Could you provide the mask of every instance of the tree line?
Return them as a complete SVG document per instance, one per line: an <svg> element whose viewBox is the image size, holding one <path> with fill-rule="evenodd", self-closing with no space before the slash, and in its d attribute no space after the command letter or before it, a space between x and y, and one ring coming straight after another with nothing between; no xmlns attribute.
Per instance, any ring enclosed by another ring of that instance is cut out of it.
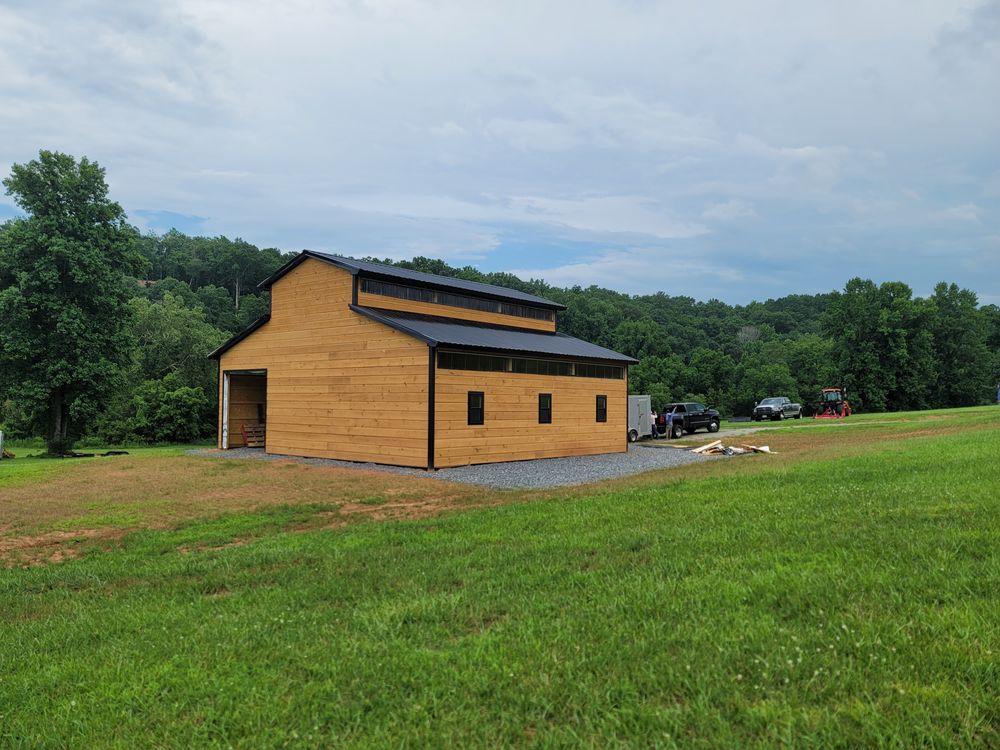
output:
<svg viewBox="0 0 1000 750"><path fill-rule="evenodd" d="M239 238L189 236L178 231L143 235L130 225L122 208L109 198L103 169L89 160L43 150L35 161L15 166L3 185L26 214L0 225L0 428L17 437L44 435L52 453L66 452L83 435L108 443L187 441L214 435L217 405L217 366L205 355L268 311L270 297L255 286L293 256L272 248L260 248ZM508 287L549 298L567 306L558 319L559 330L639 359L628 375L630 392L651 394L655 407L674 400L698 400L728 415L746 415L760 398L783 394L808 406L817 401L822 387L845 386L856 410L888 411L973 405L991 402L1000 373L1000 308L980 305L974 292L941 282L927 298L916 297L904 283L851 279L843 290L813 295L794 295L741 306L663 294L631 295L595 286L564 288L419 257L395 264L401 267Z"/></svg>

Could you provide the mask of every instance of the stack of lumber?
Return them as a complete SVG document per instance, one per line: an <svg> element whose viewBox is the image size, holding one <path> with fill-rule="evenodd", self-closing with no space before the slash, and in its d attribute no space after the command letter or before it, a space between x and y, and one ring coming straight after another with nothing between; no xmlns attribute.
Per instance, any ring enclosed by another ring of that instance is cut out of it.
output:
<svg viewBox="0 0 1000 750"><path fill-rule="evenodd" d="M721 440L717 440L702 446L691 449L691 452L701 455L725 455L730 456L751 453L773 453L768 446L757 446L745 444L737 446L728 447L724 446Z"/></svg>

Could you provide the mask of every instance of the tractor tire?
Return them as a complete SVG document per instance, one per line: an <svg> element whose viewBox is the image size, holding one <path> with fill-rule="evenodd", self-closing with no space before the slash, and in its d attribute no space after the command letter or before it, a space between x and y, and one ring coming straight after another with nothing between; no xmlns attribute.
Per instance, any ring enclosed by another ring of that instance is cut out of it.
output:
<svg viewBox="0 0 1000 750"><path fill-rule="evenodd" d="M678 439L682 437L684 432L684 427L680 424L676 424L671 426L671 438Z"/></svg>
<svg viewBox="0 0 1000 750"><path fill-rule="evenodd" d="M719 422L713 421L708 424L708 432L713 433L718 432L720 428Z"/></svg>
<svg viewBox="0 0 1000 750"><path fill-rule="evenodd" d="M635 443L638 439L638 434L637 430L633 429L628 432L628 439L630 443Z"/></svg>

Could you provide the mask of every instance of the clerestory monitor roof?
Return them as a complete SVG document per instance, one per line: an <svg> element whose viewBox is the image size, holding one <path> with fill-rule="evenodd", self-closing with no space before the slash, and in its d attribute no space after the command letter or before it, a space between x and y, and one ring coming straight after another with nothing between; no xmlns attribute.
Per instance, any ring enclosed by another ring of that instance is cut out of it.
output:
<svg viewBox="0 0 1000 750"><path fill-rule="evenodd" d="M457 291L478 296L518 303L551 310L565 310L565 305L513 289L461 279L415 271L379 263L360 261L336 255L309 250L305 250L259 284L259 288L268 288L286 273L308 258L312 258L335 265L356 275L429 288Z"/></svg>

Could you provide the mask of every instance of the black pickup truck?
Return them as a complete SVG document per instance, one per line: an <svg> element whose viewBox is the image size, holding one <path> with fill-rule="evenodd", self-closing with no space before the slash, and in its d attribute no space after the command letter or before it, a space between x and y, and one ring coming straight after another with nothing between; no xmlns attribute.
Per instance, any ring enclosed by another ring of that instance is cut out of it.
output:
<svg viewBox="0 0 1000 750"><path fill-rule="evenodd" d="M770 397L764 399L755 406L751 417L753 421L761 421L767 419L774 421L789 418L801 419L802 409L800 404L791 402L788 397Z"/></svg>
<svg viewBox="0 0 1000 750"><path fill-rule="evenodd" d="M680 438L684 433L693 434L697 429L706 428L710 433L718 432L721 420L718 410L708 408L703 404L692 402L667 404L657 419L657 430L660 435L668 434L672 438Z"/></svg>

